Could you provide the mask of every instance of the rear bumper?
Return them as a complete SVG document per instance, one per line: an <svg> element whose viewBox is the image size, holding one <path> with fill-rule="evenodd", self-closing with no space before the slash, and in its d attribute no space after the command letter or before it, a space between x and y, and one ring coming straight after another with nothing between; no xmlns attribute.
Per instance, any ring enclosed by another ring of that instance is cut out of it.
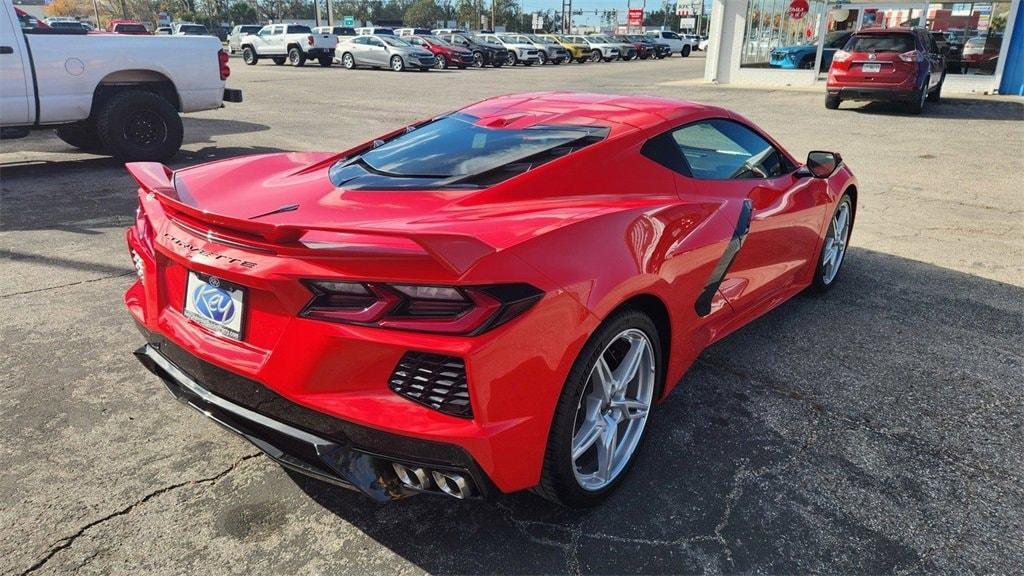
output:
<svg viewBox="0 0 1024 576"><path fill-rule="evenodd" d="M838 96L843 100L893 101L915 101L917 97L916 91L895 87L891 88L879 87L836 87L828 86L827 93L831 96Z"/></svg>
<svg viewBox="0 0 1024 576"><path fill-rule="evenodd" d="M394 436L345 422L329 419L285 399L258 384L186 356L183 350L143 330L150 342L134 353L145 367L160 378L175 397L227 429L246 439L281 465L316 479L360 492L376 501L391 501L422 493L445 493L459 498L488 496L496 490L468 455L458 447ZM437 481L425 483L423 489L414 489L399 479L395 463L409 470L422 470L427 477L437 473L452 479L461 479L462 489L455 493L439 490ZM206 381L190 372L215 376Z"/></svg>
<svg viewBox="0 0 1024 576"><path fill-rule="evenodd" d="M317 48L311 48L306 51L306 58L332 57L333 58L335 54L335 49Z"/></svg>

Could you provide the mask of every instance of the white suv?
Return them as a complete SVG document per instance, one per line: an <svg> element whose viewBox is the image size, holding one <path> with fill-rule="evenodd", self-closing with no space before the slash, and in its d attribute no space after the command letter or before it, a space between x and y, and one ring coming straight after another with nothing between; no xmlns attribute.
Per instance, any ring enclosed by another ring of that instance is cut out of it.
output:
<svg viewBox="0 0 1024 576"><path fill-rule="evenodd" d="M647 31L646 35L655 39L669 46L672 53L678 53L683 57L688 57L692 51L696 49L698 41L685 38L674 32L665 30L659 31Z"/></svg>

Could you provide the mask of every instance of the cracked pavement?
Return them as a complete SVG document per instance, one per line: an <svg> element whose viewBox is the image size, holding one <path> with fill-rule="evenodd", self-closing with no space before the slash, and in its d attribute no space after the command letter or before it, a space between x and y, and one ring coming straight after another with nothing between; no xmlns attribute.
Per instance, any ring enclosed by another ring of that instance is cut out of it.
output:
<svg viewBox="0 0 1024 576"><path fill-rule="evenodd" d="M861 180L860 206L841 283L826 296L801 295L706 351L649 421L648 438L629 479L604 507L580 512L561 510L525 493L483 503L424 497L386 505L282 470L248 444L174 401L130 354L141 342L120 301L134 271L123 247L123 229L134 219L134 187L123 170L110 160L75 152L44 132L0 146L0 352L0 553L2 574L503 573L1020 573L1024 569L1024 211L1019 182L1024 164L1024 102L1007 98L949 98L916 118L882 105L846 105L838 112L825 111L821 95L805 92L735 90L677 82L701 76L703 59L417 74L233 65L230 86L244 89L245 103L185 117L186 144L174 167L257 151L341 149L403 123L502 92L565 88L669 96L724 105L752 118L800 157L813 148L839 150ZM413 93L429 96L417 100L380 96Z"/></svg>

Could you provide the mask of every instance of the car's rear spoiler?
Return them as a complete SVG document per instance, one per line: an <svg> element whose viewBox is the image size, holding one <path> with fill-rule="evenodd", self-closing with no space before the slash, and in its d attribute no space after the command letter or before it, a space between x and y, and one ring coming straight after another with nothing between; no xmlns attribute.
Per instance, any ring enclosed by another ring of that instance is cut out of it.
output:
<svg viewBox="0 0 1024 576"><path fill-rule="evenodd" d="M368 228L348 228L333 226L307 226L281 225L238 218L211 213L190 205L188 197L181 198L173 180L173 171L168 167L159 163L147 162L135 162L125 164L126 169L138 183L144 192L152 194L167 211L177 213L228 231L233 231L259 238L270 243L296 248L303 246L297 241L310 231L322 231L346 234L405 238L417 244L432 258L457 275L461 275L482 258L496 252L496 248L473 236L440 232Z"/></svg>

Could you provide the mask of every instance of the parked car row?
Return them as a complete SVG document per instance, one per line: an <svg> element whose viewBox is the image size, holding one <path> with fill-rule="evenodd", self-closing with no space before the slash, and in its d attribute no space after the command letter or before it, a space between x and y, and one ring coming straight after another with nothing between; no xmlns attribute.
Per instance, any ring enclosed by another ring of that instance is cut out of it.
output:
<svg viewBox="0 0 1024 576"><path fill-rule="evenodd" d="M298 24L276 24L264 26L237 25L227 38L229 53L241 53L246 64L255 65L264 57L279 65L301 66L313 59L325 68L336 62L349 69L360 67L390 68L395 71L479 67L524 66L621 60L661 59L677 53L682 57L690 56L700 38L684 38L673 32L662 31L639 35L578 35L472 32L456 29L401 28L324 26L313 28Z"/></svg>

